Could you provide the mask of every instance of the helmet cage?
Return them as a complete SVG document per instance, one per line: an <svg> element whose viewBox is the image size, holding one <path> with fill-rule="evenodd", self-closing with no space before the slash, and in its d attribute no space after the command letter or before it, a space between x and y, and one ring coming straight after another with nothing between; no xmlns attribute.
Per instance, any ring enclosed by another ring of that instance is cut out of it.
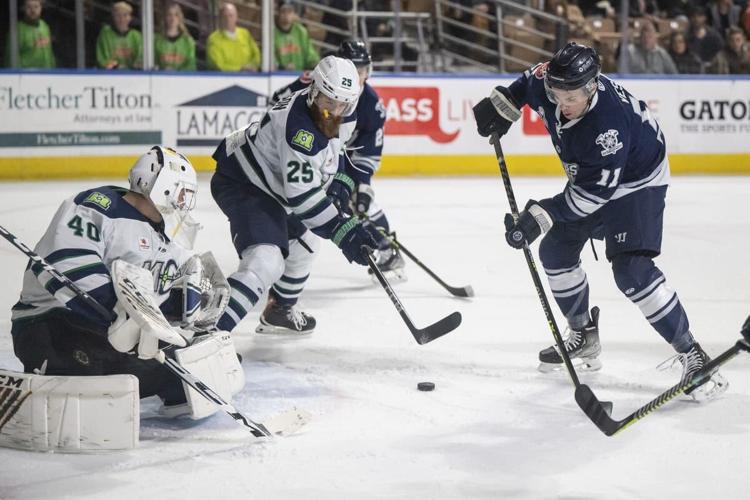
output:
<svg viewBox="0 0 750 500"><path fill-rule="evenodd" d="M137 192L147 197L151 200L162 215L167 215L173 212L188 212L194 208L196 203L197 177L194 169L187 158L170 148L154 146L149 152L140 157L130 172L130 187L132 191Z"/></svg>

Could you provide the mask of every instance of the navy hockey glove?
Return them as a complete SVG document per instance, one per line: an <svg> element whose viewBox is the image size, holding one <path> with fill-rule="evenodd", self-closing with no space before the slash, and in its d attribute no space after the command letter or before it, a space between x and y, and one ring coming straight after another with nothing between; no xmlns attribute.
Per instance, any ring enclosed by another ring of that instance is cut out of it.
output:
<svg viewBox="0 0 750 500"><path fill-rule="evenodd" d="M478 132L481 136L486 137L495 132L501 137L507 133L511 125L520 118L521 112L515 102L508 89L499 85L492 92L490 97L482 99L478 104L473 107L473 110Z"/></svg>
<svg viewBox="0 0 750 500"><path fill-rule="evenodd" d="M504 221L506 229L505 237L508 244L512 247L518 249L523 248L525 242L530 244L543 233L545 233L551 228L553 223L552 219L546 211L534 200L530 200L527 204L525 209L520 214L516 222L511 214L506 214Z"/></svg>
<svg viewBox="0 0 750 500"><path fill-rule="evenodd" d="M358 215L366 215L368 212L374 197L374 192L370 185L362 183L360 183L357 189L354 206L355 210Z"/></svg>
<svg viewBox="0 0 750 500"><path fill-rule="evenodd" d="M366 259L362 253L363 246L371 250L377 248L377 243L372 235L356 217L347 219L343 219L334 232L332 240L342 251L349 262L353 262L365 266L368 264Z"/></svg>
<svg viewBox="0 0 750 500"><path fill-rule="evenodd" d="M351 213L349 204L355 185L353 180L349 176L342 172L337 172L335 175L333 180L327 191L328 196L332 199L333 203L338 209L340 213L349 214Z"/></svg>

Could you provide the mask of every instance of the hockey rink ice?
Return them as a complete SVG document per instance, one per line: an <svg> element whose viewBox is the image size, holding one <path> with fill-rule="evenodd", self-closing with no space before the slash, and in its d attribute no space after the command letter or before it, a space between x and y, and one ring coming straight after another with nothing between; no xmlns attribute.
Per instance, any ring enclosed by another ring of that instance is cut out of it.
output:
<svg viewBox="0 0 750 500"><path fill-rule="evenodd" d="M295 339L256 335L257 309L235 330L234 338L248 382L234 402L238 409L257 421L294 406L309 411L313 418L300 434L260 444L221 411L203 422L160 418L156 399L143 400L139 449L98 455L69 455L0 449L0 499L355 499L745 499L749 488L748 455L750 448L750 354L742 353L721 370L731 385L725 394L705 405L675 400L614 437L606 437L584 415L574 401L572 384L566 373L546 374L537 372L537 351L554 343L521 252L506 246L501 222L508 206L499 173L497 177L434 179L375 179L376 199L385 210L401 241L450 285L473 285L476 298L455 299L415 265L407 260L408 282L394 286L415 324L421 328L456 310L464 316L460 328L425 346L417 345L382 288L372 283L364 268L349 264L333 244L325 241L300 306L319 322L314 335ZM715 356L739 339L739 328L750 313L750 177L674 177L668 195L662 256L655 260L687 310L694 335L710 355ZM601 307L602 371L579 375L601 399L614 402L613 417L621 419L678 381L681 369L657 371L655 367L674 353L616 287L601 242L597 242L598 263L587 245L582 256L591 288L591 303ZM62 200L86 188L124 181L87 180L38 183L0 183L0 223L33 248ZM0 240L0 257L3 285L0 291L0 367L20 370L10 339L10 310L20 291L26 257L4 240ZM204 225L195 249L212 251L228 276L238 264L224 217L213 202L205 173L201 178L195 217ZM518 205L562 191L565 178L514 178ZM418 392L415 385L423 380L436 383L434 392Z"/></svg>

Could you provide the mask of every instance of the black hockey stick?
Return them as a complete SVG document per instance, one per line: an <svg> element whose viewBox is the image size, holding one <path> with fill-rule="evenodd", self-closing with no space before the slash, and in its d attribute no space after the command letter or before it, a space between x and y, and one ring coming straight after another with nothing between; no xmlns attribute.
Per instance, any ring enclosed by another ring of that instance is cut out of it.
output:
<svg viewBox="0 0 750 500"><path fill-rule="evenodd" d="M474 293L473 289L470 285L462 287L454 287L446 283L412 253L396 238L395 234L389 234L381 228L376 226L379 232L387 239L388 239L394 249L401 250L409 258L451 294L458 297L473 297Z"/></svg>
<svg viewBox="0 0 750 500"><path fill-rule="evenodd" d="M191 373L172 360L166 357L160 361L178 377L207 399L219 406L238 423L248 428L255 437L270 436L272 435L264 425L247 418L240 413ZM28 247L15 236L0 225L0 234L33 261L38 263L57 280L83 299L87 304L103 318L112 322L115 318L114 313L103 306L95 299Z"/></svg>
<svg viewBox="0 0 750 500"><path fill-rule="evenodd" d="M552 333L559 352L563 360L569 374L577 390L581 386L580 382L565 347L564 343L541 282L532 253L529 248L528 244L524 243L523 250L524 254L537 294L539 298L550 329ZM501 145L497 133L492 133L490 141L494 147L511 212L515 220L519 218L519 213Z"/></svg>
<svg viewBox="0 0 750 500"><path fill-rule="evenodd" d="M417 328L411 320L401 302L390 284L377 266L369 250L363 247L362 252L367 259L368 265L384 289L417 342L418 344L422 345L432 341L450 332L458 327L461 323L461 314L458 312L454 312L433 324L421 329Z"/></svg>
<svg viewBox="0 0 750 500"><path fill-rule="evenodd" d="M733 346L708 363L703 369L697 372L689 379L678 383L626 417L620 420L616 420L611 417L611 406L607 406L600 402L589 386L582 384L576 389L575 396L577 402L580 407L592 421L605 435L610 436L614 435L638 421L676 397L697 387L711 377L713 371L733 358L743 350L750 352L750 318L747 319L742 331L743 339L738 340Z"/></svg>

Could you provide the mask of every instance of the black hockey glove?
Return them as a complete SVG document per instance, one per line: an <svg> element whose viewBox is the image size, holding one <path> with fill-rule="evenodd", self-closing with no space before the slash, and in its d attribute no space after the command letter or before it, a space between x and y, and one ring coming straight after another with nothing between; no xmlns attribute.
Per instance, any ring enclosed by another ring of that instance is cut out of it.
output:
<svg viewBox="0 0 750 500"><path fill-rule="evenodd" d="M349 204L355 185L353 180L349 176L342 172L337 172L335 175L333 180L327 191L328 196L332 199L333 204L337 207L340 213L347 214L351 214L351 210Z"/></svg>
<svg viewBox="0 0 750 500"><path fill-rule="evenodd" d="M521 112L515 102L508 89L499 85L492 92L490 97L482 99L478 104L473 107L474 116L477 123L477 128L478 132L481 136L486 137L495 132L501 137L507 133L512 123L518 120L521 116Z"/></svg>
<svg viewBox="0 0 750 500"><path fill-rule="evenodd" d="M363 247L367 248L371 250L377 248L377 243L372 235L356 217L346 219L342 218L340 225L334 230L332 240L342 251L349 262L353 262L365 266L367 265L367 261L362 252Z"/></svg>
<svg viewBox="0 0 750 500"><path fill-rule="evenodd" d="M360 183L357 189L354 206L355 210L358 215L366 215L374 198L374 193L370 185L362 183Z"/></svg>
<svg viewBox="0 0 750 500"><path fill-rule="evenodd" d="M509 213L505 215L504 221L506 229L505 237L508 244L512 247L518 249L523 248L524 243L531 244L543 233L545 233L551 228L553 223L552 219L546 211L534 200L530 200L527 204L525 209L520 213L517 221L514 220L513 216Z"/></svg>

